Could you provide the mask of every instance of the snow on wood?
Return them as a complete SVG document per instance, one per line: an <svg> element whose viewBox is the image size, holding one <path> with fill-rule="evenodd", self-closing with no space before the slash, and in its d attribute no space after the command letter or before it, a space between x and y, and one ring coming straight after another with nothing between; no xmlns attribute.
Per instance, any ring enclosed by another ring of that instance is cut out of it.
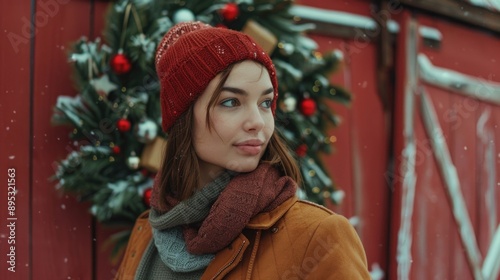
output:
<svg viewBox="0 0 500 280"><path fill-rule="evenodd" d="M475 280L483 279L480 267L481 257L473 227L470 220L470 216L467 209L460 186L460 183L457 171L451 159L447 145L433 105L424 89L420 95L421 99L421 112L425 128L432 145L434 155L444 182L446 192L451 208L453 216L459 232L461 242L465 250L469 265Z"/></svg>
<svg viewBox="0 0 500 280"><path fill-rule="evenodd" d="M452 70L434 65L425 54L418 54L418 61L420 74L424 81L433 85L477 99L495 104L500 106L500 83L489 81L468 75Z"/></svg>

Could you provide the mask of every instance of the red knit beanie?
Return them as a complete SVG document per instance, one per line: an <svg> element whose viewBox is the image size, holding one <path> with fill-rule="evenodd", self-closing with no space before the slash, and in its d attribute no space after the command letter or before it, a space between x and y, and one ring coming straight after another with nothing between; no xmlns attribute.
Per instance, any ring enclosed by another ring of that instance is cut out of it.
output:
<svg viewBox="0 0 500 280"><path fill-rule="evenodd" d="M278 87L275 69L271 59L248 35L232 30L221 28L216 28L200 22L184 22L176 25L169 30L159 44L156 54L155 64L161 87L160 92L160 97L162 113L162 129L167 132L180 115L184 113L189 107L204 90L212 79L220 72L232 64L244 60L253 60L265 66L269 73L274 90L274 98L271 108L274 115L276 104Z"/></svg>

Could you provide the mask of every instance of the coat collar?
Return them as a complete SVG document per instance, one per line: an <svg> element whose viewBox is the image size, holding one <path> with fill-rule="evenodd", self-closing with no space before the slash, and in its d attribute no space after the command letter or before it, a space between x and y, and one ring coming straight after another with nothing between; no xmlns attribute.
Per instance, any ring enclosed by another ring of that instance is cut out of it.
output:
<svg viewBox="0 0 500 280"><path fill-rule="evenodd" d="M251 219L245 228L254 229L267 229L274 225L289 209L298 199L296 196L293 196L271 211L258 214Z"/></svg>

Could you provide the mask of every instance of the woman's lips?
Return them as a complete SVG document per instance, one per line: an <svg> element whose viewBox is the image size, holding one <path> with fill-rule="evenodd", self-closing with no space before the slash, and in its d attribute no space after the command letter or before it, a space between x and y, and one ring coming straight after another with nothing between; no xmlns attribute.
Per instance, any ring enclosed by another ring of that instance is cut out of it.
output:
<svg viewBox="0 0 500 280"><path fill-rule="evenodd" d="M246 154L253 155L257 155L262 152L263 141L256 139L251 139L249 140L243 141L238 143L234 145L237 149Z"/></svg>
<svg viewBox="0 0 500 280"><path fill-rule="evenodd" d="M256 146L252 145L236 145L235 147L239 150L247 154L252 155L258 155L262 150L262 146L260 145Z"/></svg>

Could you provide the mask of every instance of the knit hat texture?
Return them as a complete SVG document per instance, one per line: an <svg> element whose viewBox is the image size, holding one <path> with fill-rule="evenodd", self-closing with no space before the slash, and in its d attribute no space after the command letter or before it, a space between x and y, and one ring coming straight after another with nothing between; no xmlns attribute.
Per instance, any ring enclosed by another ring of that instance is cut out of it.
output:
<svg viewBox="0 0 500 280"><path fill-rule="evenodd" d="M201 22L184 22L176 25L167 32L158 46L155 60L156 70L161 84L160 98L162 113L162 128L167 133L173 124L189 107L204 90L215 76L233 63L245 60L253 60L263 65L268 70L274 90L274 98L271 108L274 115L276 104L278 87L275 69L271 59L248 35L240 32L223 28L216 28Z"/></svg>

